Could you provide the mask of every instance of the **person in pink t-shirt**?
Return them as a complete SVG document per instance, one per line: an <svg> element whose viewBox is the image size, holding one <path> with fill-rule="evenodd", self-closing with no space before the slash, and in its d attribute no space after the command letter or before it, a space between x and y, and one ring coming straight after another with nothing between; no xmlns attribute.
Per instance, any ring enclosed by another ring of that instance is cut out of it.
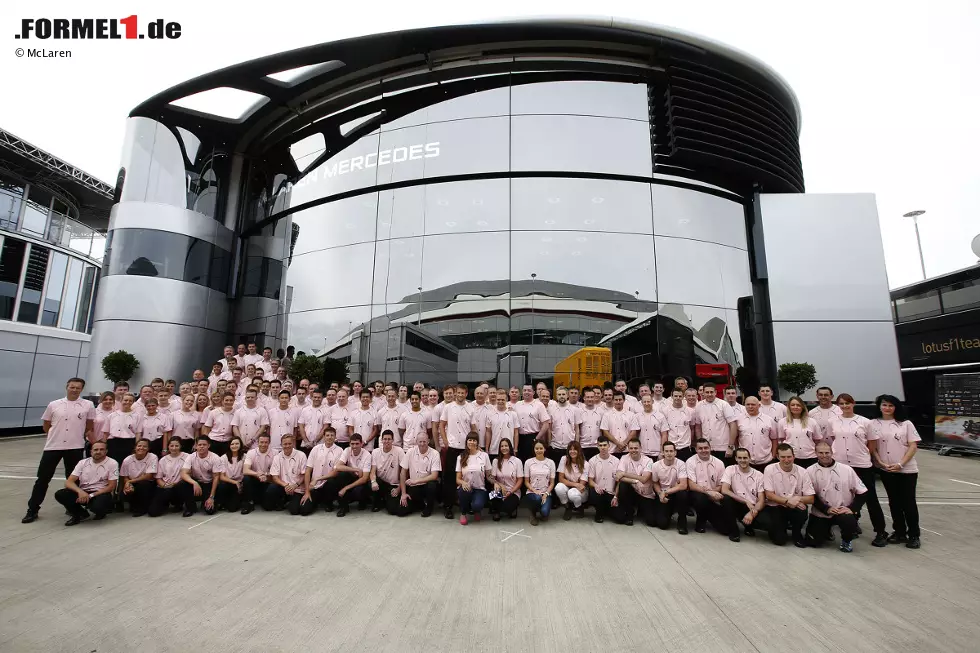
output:
<svg viewBox="0 0 980 653"><path fill-rule="evenodd" d="M677 533L685 536L688 532L687 512L688 484L686 463L678 459L676 455L676 447L671 441L663 444L663 458L653 463L651 478L655 494L656 524L662 530L667 530L670 525L672 514L677 512Z"/></svg>
<svg viewBox="0 0 980 653"><path fill-rule="evenodd" d="M367 509L369 501L369 488L371 465L371 452L364 448L361 434L353 433L350 437L350 443L348 448L344 450L337 462L335 468L337 475L327 481L329 499L337 498L339 505L337 516L342 518L348 514L351 502L357 501L361 510Z"/></svg>
<svg viewBox="0 0 980 653"><path fill-rule="evenodd" d="M694 509L696 514L695 533L706 533L706 525L709 521L716 531L722 534L727 534L727 520L722 509L723 496L721 492L721 481L725 468L724 463L713 453L710 442L705 438L699 438L695 444L695 454L686 461L686 466L689 496L689 503Z"/></svg>
<svg viewBox="0 0 980 653"><path fill-rule="evenodd" d="M422 518L431 517L439 492L439 475L442 469L439 453L429 446L428 437L418 437L416 447L407 451L402 459L399 488L400 495L395 514L400 517L406 516L415 510L420 509Z"/></svg>
<svg viewBox="0 0 980 653"><path fill-rule="evenodd" d="M219 508L223 508L230 512L238 512L241 507L244 490L244 459L247 450L241 438L233 435L228 444L228 452L221 457L221 469L216 499Z"/></svg>
<svg viewBox="0 0 980 653"><path fill-rule="evenodd" d="M559 476L559 481L555 488L555 493L561 503L565 508L562 520L569 521L574 511L580 517L584 516L584 503L588 497L589 464L585 459L581 446L578 441L574 440L568 444L566 455L563 455L559 461L557 469Z"/></svg>
<svg viewBox="0 0 980 653"><path fill-rule="evenodd" d="M90 517L89 511L95 514L95 521L103 519L112 509L114 495L118 479L118 464L112 459L107 457L107 445L102 442L97 442L92 445L92 456L77 463L65 482L65 487L55 492L55 498L71 515L65 526L74 526Z"/></svg>
<svg viewBox="0 0 980 653"><path fill-rule="evenodd" d="M656 524L656 506L654 502L655 492L652 480L653 460L642 454L640 440L634 436L626 444L627 454L620 459L616 474L617 484L616 496L619 507L617 521L631 527L637 515L651 527ZM617 393L615 402L619 404L621 393Z"/></svg>
<svg viewBox="0 0 980 653"><path fill-rule="evenodd" d="M182 493L181 478L182 470L185 460L190 454L183 452L181 448L181 439L172 437L168 444L168 455L159 458L155 478L155 488L149 510L149 517L158 517L164 514L170 507L177 508L183 506L184 498Z"/></svg>
<svg viewBox="0 0 980 653"><path fill-rule="evenodd" d="M611 455L611 444L605 435L599 435L596 442L598 453L589 459L589 483L591 503L595 506L594 523L602 523L611 510L618 509L618 500L616 494L616 475L619 463L619 459ZM593 391L589 390L587 394L592 395Z"/></svg>
<svg viewBox="0 0 980 653"><path fill-rule="evenodd" d="M277 511L285 507L289 514L307 516L313 512L314 505L308 501L304 507L302 500L306 494L305 475L307 460L306 454L297 448L295 435L286 433L281 440L281 450L276 453L269 471L272 481L267 489L262 508L268 511Z"/></svg>
<svg viewBox="0 0 980 653"><path fill-rule="evenodd" d="M335 508L333 501L335 497L330 495L327 483L330 479L337 475L336 464L344 450L335 444L336 433L333 427L328 425L324 427L322 440L311 451L307 459L307 466L305 479L306 485L306 495L301 500L301 511L308 501L314 504L307 509L314 513L317 506L322 505L326 512L333 512Z"/></svg>
<svg viewBox="0 0 980 653"><path fill-rule="evenodd" d="M829 431L832 435L832 447L834 459L849 466L859 477L868 491L864 499L876 535L872 542L872 546L879 547L887 546L888 533L876 489L876 476L873 461L877 455L877 450L879 433L870 429L870 420L854 412L855 400L850 394L842 393L837 396L837 404L841 411L841 415L831 416L828 420ZM857 511L858 528L857 535L863 534L860 526L861 512Z"/></svg>
<svg viewBox="0 0 980 653"><path fill-rule="evenodd" d="M807 524L806 541L809 547L820 548L828 538L833 525L840 527L841 539L839 550L845 553L853 552L852 542L857 533L857 516L868 494L868 489L850 466L836 461L831 445L824 440L816 445L817 463L806 470L812 484L815 495L811 514Z"/></svg>
<svg viewBox="0 0 980 653"><path fill-rule="evenodd" d="M778 462L770 464L765 470L763 476L763 484L766 500L766 505L760 519L772 543L781 546L787 542L787 525L791 526L794 545L801 549L806 546L802 531L807 518L807 506L813 503L814 492L811 479L806 474L805 469L795 463L795 457L792 445L784 442L779 444L777 448Z"/></svg>
<svg viewBox="0 0 980 653"><path fill-rule="evenodd" d="M457 459L455 467L456 471L455 475L461 514L459 521L461 525L467 525L469 519L467 515L472 515L473 520L480 521L482 511L488 500L487 482L491 476L491 462L487 453L479 449L480 437L476 432L470 432L466 437L464 450Z"/></svg>
<svg viewBox="0 0 980 653"><path fill-rule="evenodd" d="M748 396L745 401L746 414L738 418L736 433L738 447L749 451L751 466L761 473L774 458L779 435L776 423L771 417L761 412L759 399L753 396Z"/></svg>
<svg viewBox="0 0 980 653"><path fill-rule="evenodd" d="M112 392L106 391L100 397L100 402L95 411L94 426L91 432L86 435L90 445L96 441L105 441L105 425L109 416L115 409L115 397Z"/></svg>
<svg viewBox="0 0 980 653"><path fill-rule="evenodd" d="M254 510L256 505L262 505L269 487L272 482L270 471L276 452L271 449L271 436L266 432L257 437L256 445L245 454L243 468L243 489L244 499L241 514L249 514Z"/></svg>
<svg viewBox="0 0 980 653"><path fill-rule="evenodd" d="M736 464L728 467L722 477L722 494L724 494L723 507L728 517L729 541L740 542L739 520L743 523L746 536L755 536L754 522L762 511L765 501L763 474L750 465L750 453L745 447L738 447L735 451Z"/></svg>
<svg viewBox="0 0 980 653"><path fill-rule="evenodd" d="M370 474L371 480L372 512L379 512L386 507L390 507L392 501L396 502L400 495L399 482L401 460L404 454L402 449L394 445L394 433L391 429L387 429L382 432L381 439L381 447L371 451L371 469ZM388 389L388 397L394 399L394 390Z"/></svg>
<svg viewBox="0 0 980 653"><path fill-rule="evenodd" d="M915 458L920 437L912 423L905 417L901 402L895 397L887 394L879 396L876 402L881 416L869 424L872 437L876 437L875 462L887 493L894 531L887 541L892 544L905 543L907 548L916 549L921 547L918 509L916 502L916 487L918 470Z"/></svg>
<svg viewBox="0 0 980 653"><path fill-rule="evenodd" d="M533 447L534 457L524 462L524 474L527 493L524 497L530 511L530 524L534 526L538 525L539 518L547 522L552 506L552 494L556 478L556 468L554 462L546 457L546 450L545 443L540 440L536 440ZM526 391L530 386L525 386Z"/></svg>
<svg viewBox="0 0 980 653"><path fill-rule="evenodd" d="M122 486L121 496L130 503L130 509L133 517L138 517L147 513L155 490L155 478L157 471L158 457L149 451L149 443L146 439L142 438L136 441L134 452L124 460L119 470L119 474Z"/></svg>
<svg viewBox="0 0 980 653"><path fill-rule="evenodd" d="M215 500L221 467L220 457L210 450L210 441L206 438L202 437L197 440L194 453L185 458L181 473L181 489L184 500L184 517L189 517L194 515L196 511L196 502L200 500L205 511L208 515L213 515L215 511Z"/></svg>
<svg viewBox="0 0 980 653"><path fill-rule="evenodd" d="M489 495L490 509L494 521L499 521L502 515L506 514L512 519L516 518L517 511L519 507L523 482L523 464L514 454L515 448L509 437L502 437L498 444L498 454L492 462L491 475L493 482L493 489ZM506 401L504 393L499 393L498 398L498 405L501 400Z"/></svg>

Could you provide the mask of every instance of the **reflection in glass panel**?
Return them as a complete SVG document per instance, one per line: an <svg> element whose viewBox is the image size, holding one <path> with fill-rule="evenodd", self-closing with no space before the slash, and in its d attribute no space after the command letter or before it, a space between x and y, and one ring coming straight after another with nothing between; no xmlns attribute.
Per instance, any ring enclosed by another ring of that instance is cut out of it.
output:
<svg viewBox="0 0 980 653"><path fill-rule="evenodd" d="M442 288L445 294L479 296L489 281L508 279L508 244L509 234L505 232L458 234L425 237L423 246L422 281L423 292L435 291Z"/></svg>
<svg viewBox="0 0 980 653"><path fill-rule="evenodd" d="M941 311L939 292L935 289L918 294L898 299L895 302L895 308L899 321L905 321L940 315Z"/></svg>
<svg viewBox="0 0 980 653"><path fill-rule="evenodd" d="M44 237L47 229L48 215L48 205L39 203L29 198L25 206L22 226L22 230L26 232L40 237Z"/></svg>
<svg viewBox="0 0 980 653"><path fill-rule="evenodd" d="M0 179L0 228L12 231L16 230L23 194L23 187L11 181Z"/></svg>
<svg viewBox="0 0 980 653"><path fill-rule="evenodd" d="M242 290L242 295L264 297L272 299L279 299L282 285L283 261L259 256L250 256L246 258Z"/></svg>
<svg viewBox="0 0 980 653"><path fill-rule="evenodd" d="M352 347L357 357L361 349L362 336L368 332L371 310L369 306L354 307L292 312L288 319L288 342L299 351L322 353L325 349L331 357L350 360Z"/></svg>
<svg viewBox="0 0 980 653"><path fill-rule="evenodd" d="M292 262L288 269L287 284L293 287L291 310L295 312L321 308L367 305L371 303L371 292L372 276L371 265L375 252L375 243L365 243L319 251L293 257Z"/></svg>
<svg viewBox="0 0 980 653"><path fill-rule="evenodd" d="M16 321L37 324L39 315L43 288L48 264L49 250L37 245L32 244L25 272L20 304Z"/></svg>
<svg viewBox="0 0 980 653"><path fill-rule="evenodd" d="M652 173L652 156L648 123L631 120L574 116L513 116L510 136L513 148L511 166L513 171L550 170L609 173L650 177Z"/></svg>
<svg viewBox="0 0 980 653"><path fill-rule="evenodd" d="M578 232L516 232L511 235L511 278L516 282L533 282L535 286L533 292L549 296L572 299L641 300L655 300L657 296L654 269L653 242L651 236Z"/></svg>
<svg viewBox="0 0 980 653"><path fill-rule="evenodd" d="M744 250L693 240L655 236L659 299L664 302L737 309L738 298L752 294L747 254Z"/></svg>
<svg viewBox="0 0 980 653"><path fill-rule="evenodd" d="M94 284L96 269L92 266L86 266L82 281L78 312L78 317L76 321L75 330L83 333L86 329L88 324L89 312L94 289Z"/></svg>
<svg viewBox="0 0 980 653"><path fill-rule="evenodd" d="M482 232L507 229L509 225L508 207L509 203L509 179L492 179L478 181L434 184L428 185L425 190L425 235L445 233L472 232Z"/></svg>
<svg viewBox="0 0 980 653"><path fill-rule="evenodd" d="M14 305L20 281L26 245L24 241L5 236L0 254L0 319L9 320L13 318Z"/></svg>
<svg viewBox="0 0 980 653"><path fill-rule="evenodd" d="M515 115L524 114L571 114L625 118L647 121L649 115L647 85L587 80L572 80L529 84L515 84L512 89L511 113Z"/></svg>
<svg viewBox="0 0 980 653"><path fill-rule="evenodd" d="M547 178L514 178L512 182L512 222L514 230L575 230L648 234L652 233L651 201L648 184L608 180Z"/></svg>
<svg viewBox="0 0 980 653"><path fill-rule="evenodd" d="M422 282L422 238L399 238L378 242L375 257L373 302L380 304L409 301L417 296Z"/></svg>
<svg viewBox="0 0 980 653"><path fill-rule="evenodd" d="M83 270L83 265L81 261L73 258L70 262L66 285L64 305L59 324L61 328L69 329L73 328L75 320L79 297L79 288Z"/></svg>
<svg viewBox="0 0 980 653"><path fill-rule="evenodd" d="M41 324L45 326L56 326L59 313L69 259L66 255L53 251L49 275L48 284L45 294L41 319Z"/></svg>
<svg viewBox="0 0 980 653"><path fill-rule="evenodd" d="M510 93L510 87L503 87L469 94L454 98L411 113L384 125L381 131L390 131L401 128L435 122L471 118L495 116L505 116L509 113Z"/></svg>
<svg viewBox="0 0 980 653"><path fill-rule="evenodd" d="M381 239L420 236L424 234L424 215L426 186L412 186L404 188L381 192L379 196L377 238Z"/></svg>
<svg viewBox="0 0 980 653"><path fill-rule="evenodd" d="M371 134L361 138L311 171L290 188L288 205L295 207L310 201L345 191L372 186L379 182L379 154L378 149L379 135ZM390 154L381 167L391 167Z"/></svg>
<svg viewBox="0 0 980 653"><path fill-rule="evenodd" d="M112 230L108 263L103 268L103 275L126 275L147 276L174 279L211 287L224 292L227 281L227 261L229 253L205 241L181 234L148 229L124 229Z"/></svg>
<svg viewBox="0 0 980 653"><path fill-rule="evenodd" d="M293 224L299 226L299 235L293 253L295 255L332 247L371 241L375 239L375 223L377 212L377 192L363 195L315 206L292 215Z"/></svg>
<svg viewBox="0 0 980 653"><path fill-rule="evenodd" d="M651 189L653 200L654 230L656 234L701 240L746 249L746 231L744 207L740 204L714 195L682 188L658 184L652 184Z"/></svg>
<svg viewBox="0 0 980 653"><path fill-rule="evenodd" d="M980 280L974 279L952 284L941 289L943 308L945 312L949 312L963 310L974 307L980 306Z"/></svg>

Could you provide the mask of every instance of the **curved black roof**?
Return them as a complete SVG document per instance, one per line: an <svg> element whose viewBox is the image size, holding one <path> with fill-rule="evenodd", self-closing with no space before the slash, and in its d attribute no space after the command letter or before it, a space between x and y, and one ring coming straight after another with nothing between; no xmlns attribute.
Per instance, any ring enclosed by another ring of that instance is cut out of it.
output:
<svg viewBox="0 0 980 653"><path fill-rule="evenodd" d="M757 188L769 192L803 192L804 186L798 139L801 120L798 101L787 83L763 62L730 47L669 28L611 18L563 18L505 21L436 27L370 35L306 47L242 63L189 80L152 97L134 109L130 115L148 117L207 136L217 147L261 159L293 180L301 176L288 152L289 145L314 133L322 133L326 144L323 161L381 124L446 99L506 85L568 79L616 80L648 83L654 170L716 185L743 195ZM176 106L170 102L222 86L256 93L265 97L239 119L223 118ZM309 71L290 82L279 81L266 75L311 65ZM366 122L345 133L340 126L364 118Z"/></svg>

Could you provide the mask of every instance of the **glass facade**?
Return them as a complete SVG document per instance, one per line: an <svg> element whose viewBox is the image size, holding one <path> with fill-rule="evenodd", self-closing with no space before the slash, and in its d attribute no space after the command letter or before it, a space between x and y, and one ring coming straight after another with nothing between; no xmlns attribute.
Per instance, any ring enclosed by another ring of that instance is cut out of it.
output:
<svg viewBox="0 0 980 653"><path fill-rule="evenodd" d="M288 343L301 350L349 360L352 377L393 381L521 383L554 377L556 364L586 346L611 348L615 373L635 382L671 374L693 375L695 363L744 363L737 319L738 300L752 294L743 203L691 188L663 185L654 178L646 84L572 81L517 85L450 100L396 120L367 135L318 166L289 190L288 202L297 236L286 275ZM248 260L244 294L258 294L272 266ZM468 174L482 178L441 180L447 176ZM375 187L394 182L408 184L395 189ZM355 195L332 200L333 195L354 191Z"/></svg>
<svg viewBox="0 0 980 653"><path fill-rule="evenodd" d="M106 262L102 269L102 276L119 275L147 276L178 280L205 286L221 292L226 292L230 253L206 241L182 234L150 229L122 228L111 231L106 252Z"/></svg>

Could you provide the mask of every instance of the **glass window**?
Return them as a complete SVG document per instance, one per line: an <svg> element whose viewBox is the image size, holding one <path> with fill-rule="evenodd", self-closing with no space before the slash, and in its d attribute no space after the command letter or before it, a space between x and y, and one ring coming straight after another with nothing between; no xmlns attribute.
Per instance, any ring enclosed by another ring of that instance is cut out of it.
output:
<svg viewBox="0 0 980 653"><path fill-rule="evenodd" d="M291 311L304 311L312 309L367 305L371 303L372 272L370 263L374 260L375 243L365 243L318 251L293 257L287 273L287 284L293 287Z"/></svg>
<svg viewBox="0 0 980 653"><path fill-rule="evenodd" d="M292 215L293 224L299 226L299 234L293 253L296 255L327 248L357 243L374 241L375 235L375 225L378 212L378 193L370 193L364 195L318 205Z"/></svg>
<svg viewBox="0 0 980 653"><path fill-rule="evenodd" d="M511 233L511 277L515 295L530 293L553 298L615 301L657 300L653 243L651 236L579 232L535 232Z"/></svg>
<svg viewBox="0 0 980 653"><path fill-rule="evenodd" d="M655 236L655 250L659 298L660 302L732 309L737 309L738 298L752 295L747 253L743 250L695 240Z"/></svg>
<svg viewBox="0 0 980 653"><path fill-rule="evenodd" d="M381 169L392 165L390 152L383 157L379 157L379 134L370 134L359 139L349 146L312 170L290 189L289 206L296 207L310 201L354 189L369 187L376 184Z"/></svg>
<svg viewBox="0 0 980 653"><path fill-rule="evenodd" d="M648 123L631 120L577 116L547 116L527 115L512 117L510 138L512 145L511 169L515 171L563 171L596 172L649 177L652 173L652 155Z"/></svg>
<svg viewBox="0 0 980 653"><path fill-rule="evenodd" d="M509 179L493 179L479 181L431 184L425 187L425 234L431 234L507 230L509 226Z"/></svg>
<svg viewBox="0 0 980 653"><path fill-rule="evenodd" d="M424 235L424 217L426 186L420 185L381 192L379 195L377 239L397 238Z"/></svg>
<svg viewBox="0 0 980 653"><path fill-rule="evenodd" d="M650 234L653 230L649 184L609 180L546 178L516 178L511 180L512 198L512 222L514 230L572 230Z"/></svg>
<svg viewBox="0 0 980 653"><path fill-rule="evenodd" d="M41 324L45 326L57 326L69 257L57 252L53 252L49 275L48 284L45 294L41 319Z"/></svg>
<svg viewBox="0 0 980 653"><path fill-rule="evenodd" d="M86 265L82 281L78 313L78 319L76 320L75 331L84 332L87 328L89 320L89 313L93 294L96 267Z"/></svg>
<svg viewBox="0 0 980 653"><path fill-rule="evenodd" d="M242 291L243 296L253 296L264 297L278 300L280 296L283 267L282 261L264 257L251 256L246 259L246 263Z"/></svg>
<svg viewBox="0 0 980 653"><path fill-rule="evenodd" d="M938 291L934 290L902 298L896 299L895 304L896 311L899 322L939 315L941 311Z"/></svg>
<svg viewBox="0 0 980 653"><path fill-rule="evenodd" d="M510 97L510 89L505 87L459 96L413 112L384 125L381 131L390 131L405 127L443 121L495 116L505 116L509 113Z"/></svg>
<svg viewBox="0 0 980 653"><path fill-rule="evenodd" d="M374 304L401 303L416 300L419 292L418 288L422 285L422 258L423 238L399 238L378 242L375 258L373 300Z"/></svg>
<svg viewBox="0 0 980 653"><path fill-rule="evenodd" d="M940 289L942 296L943 311L948 312L957 311L980 306L980 280L974 279L954 284Z"/></svg>
<svg viewBox="0 0 980 653"><path fill-rule="evenodd" d="M24 241L18 240L5 236L0 254L0 318L9 320L13 318L14 305L20 281L26 245Z"/></svg>
<svg viewBox="0 0 980 653"><path fill-rule="evenodd" d="M32 199L28 199L25 208L23 220L22 229L24 231L40 237L45 237L47 231L48 213L48 205L37 202Z"/></svg>
<svg viewBox="0 0 980 653"><path fill-rule="evenodd" d="M422 253L422 282L423 292L427 293L442 289L449 295L479 295L495 281L508 279L509 256L508 247L509 234L505 232L491 232L487 233L457 234L424 237Z"/></svg>
<svg viewBox="0 0 980 653"><path fill-rule="evenodd" d="M12 231L16 230L17 221L18 219L23 196L23 188L15 183L0 179L0 228Z"/></svg>
<svg viewBox="0 0 980 653"><path fill-rule="evenodd" d="M688 189L658 184L652 184L651 189L652 194L654 231L657 235L663 235L700 240L747 249L744 206L735 202L709 194Z"/></svg>
<svg viewBox="0 0 980 653"><path fill-rule="evenodd" d="M174 279L211 287L222 292L226 289L227 263L230 254L205 241L181 234L148 229L124 229L114 230L111 234L108 263L103 267L103 275L128 275L147 276Z"/></svg>
<svg viewBox="0 0 980 653"><path fill-rule="evenodd" d="M83 270L83 265L81 261L77 259L71 259L69 266L64 303L64 307L59 324L60 328L70 329L74 326L79 297L79 288Z"/></svg>
<svg viewBox="0 0 980 653"><path fill-rule="evenodd" d="M348 308L324 309L290 313L288 320L288 343L294 346L297 351L320 352L326 349L336 358L350 357L352 340L351 333L358 335L368 333L371 311L368 305ZM353 338L355 349L360 349L361 338Z"/></svg>
<svg viewBox="0 0 980 653"><path fill-rule="evenodd" d="M647 84L596 81L592 80L573 80L527 84L513 84L511 92L511 111L512 115L527 114L571 114L623 118L647 121L649 116L647 89Z"/></svg>
<svg viewBox="0 0 980 653"><path fill-rule="evenodd" d="M22 322L37 324L39 315L42 295L48 263L49 250L37 245L32 245L30 251L26 268L20 304L18 310L17 321Z"/></svg>

